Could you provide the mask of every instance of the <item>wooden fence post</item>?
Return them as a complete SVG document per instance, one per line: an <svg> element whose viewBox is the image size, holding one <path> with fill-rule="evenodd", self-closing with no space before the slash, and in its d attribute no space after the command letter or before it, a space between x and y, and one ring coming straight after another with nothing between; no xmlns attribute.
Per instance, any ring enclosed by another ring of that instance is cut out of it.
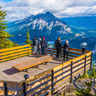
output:
<svg viewBox="0 0 96 96"><path fill-rule="evenodd" d="M7 84L8 83L4 82L4 95L7 96L8 96L8 91Z"/></svg>
<svg viewBox="0 0 96 96"><path fill-rule="evenodd" d="M91 56L90 65L90 71L92 67L92 54L91 52Z"/></svg>
<svg viewBox="0 0 96 96"><path fill-rule="evenodd" d="M24 96L26 96L26 82L23 82L23 92Z"/></svg>
<svg viewBox="0 0 96 96"><path fill-rule="evenodd" d="M51 74L51 95L53 96L54 94L54 73L52 69Z"/></svg>
<svg viewBox="0 0 96 96"><path fill-rule="evenodd" d="M86 54L85 56L84 60L85 58L84 65L84 75L86 72Z"/></svg>
<svg viewBox="0 0 96 96"><path fill-rule="evenodd" d="M70 83L72 83L72 74L73 66L73 62L71 60L70 70L71 68L70 73Z"/></svg>

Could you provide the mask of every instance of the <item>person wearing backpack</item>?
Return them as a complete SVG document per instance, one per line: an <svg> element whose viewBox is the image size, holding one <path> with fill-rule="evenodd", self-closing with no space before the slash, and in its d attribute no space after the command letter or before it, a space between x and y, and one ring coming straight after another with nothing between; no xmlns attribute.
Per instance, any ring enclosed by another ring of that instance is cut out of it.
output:
<svg viewBox="0 0 96 96"><path fill-rule="evenodd" d="M38 41L38 54L41 55L41 44L42 38L41 35Z"/></svg>
<svg viewBox="0 0 96 96"><path fill-rule="evenodd" d="M63 58L65 61L65 57L67 61L68 59L69 47L69 41L67 39L66 42L63 46Z"/></svg>
<svg viewBox="0 0 96 96"><path fill-rule="evenodd" d="M37 37L36 36L33 40L33 54L36 55L38 43Z"/></svg>

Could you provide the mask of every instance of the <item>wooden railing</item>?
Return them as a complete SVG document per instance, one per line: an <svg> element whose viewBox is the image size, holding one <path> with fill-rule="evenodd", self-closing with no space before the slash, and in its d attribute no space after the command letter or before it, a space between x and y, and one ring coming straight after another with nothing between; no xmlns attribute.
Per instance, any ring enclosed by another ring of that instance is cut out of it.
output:
<svg viewBox="0 0 96 96"><path fill-rule="evenodd" d="M14 59L25 56L30 55L31 55L33 48L29 43L28 45L26 45L15 47L3 49L0 50L0 62L2 62ZM70 60L71 59L78 57L77 56L83 55L82 54L82 50L80 49L70 48L69 55L68 55ZM56 51L55 48L49 49L51 48L48 48L48 52L50 55L50 52L53 56L56 55ZM62 53L63 51L63 47L61 51L61 56L64 54ZM90 51L86 51L84 52L88 52Z"/></svg>
<svg viewBox="0 0 96 96"><path fill-rule="evenodd" d="M70 60L63 63L51 69L39 74L29 78L28 79L21 82L16 83L14 82L13 82L10 87L10 83L12 82L6 82L6 81L4 82L3 80L2 85L0 88L1 89L0 93L1 93L0 95L3 96L5 93L5 96L12 96L12 93L15 96L47 96L48 93L48 96L51 94L52 95L58 91L62 87L66 84L69 83L73 83L71 82L75 79L73 78L76 77L80 74L85 74L85 72L91 68L92 58L92 52L90 51L84 51L87 53L83 54L82 55L82 50L80 49L70 48L69 55ZM29 45L25 45L22 47L18 47L20 48L22 48L18 50L21 50L17 52L17 48L18 49L17 47L13 49L10 50L14 50L9 52L9 49L8 49L4 50L4 48L2 51L0 51L4 55L9 54L13 52L13 54L15 50L16 54L17 58L19 55L17 55L18 52L21 52L20 54L21 55L21 56L25 56L26 55L22 55L21 54L22 53L23 53L22 50L24 51L27 56L30 52L30 47ZM53 54L50 54L54 56L56 55L56 50L54 49L48 49L48 52ZM2 59L2 60L6 61L6 59ZM27 52L23 50L25 50L29 51ZM62 55L64 53L61 53L61 57ZM7 50L7 53L5 53L6 51ZM3 53L3 50L5 51ZM29 48L24 48L27 47ZM7 59L7 61L8 60L10 59Z"/></svg>
<svg viewBox="0 0 96 96"><path fill-rule="evenodd" d="M83 55L82 50L83 49L70 48L69 47L68 58L71 59L72 59L77 57ZM56 48L48 48L48 53L52 55L52 56L56 56ZM63 57L63 46L61 50L61 55L59 56ZM91 51L85 50L85 53L87 53Z"/></svg>
<svg viewBox="0 0 96 96"><path fill-rule="evenodd" d="M25 82L24 81L24 85L22 87L26 89L24 89L25 91L22 91L22 94L24 94L24 92L29 96L31 95L32 96L38 95L36 96L38 96L42 94L48 94L48 96L51 94L52 95L62 87L66 84L68 83L72 83L72 82L74 78L75 77L76 77L80 74L84 74L86 71L90 69L91 65L91 56L92 52L89 52L76 58L70 60L51 69L43 73L41 73L35 76L30 78ZM43 76L44 75L46 76ZM26 85L28 86L25 86Z"/></svg>
<svg viewBox="0 0 96 96"><path fill-rule="evenodd" d="M29 43L28 45L26 45L15 47L3 49L0 50L0 62L6 61L18 58L24 56L30 55L31 53L31 47Z"/></svg>

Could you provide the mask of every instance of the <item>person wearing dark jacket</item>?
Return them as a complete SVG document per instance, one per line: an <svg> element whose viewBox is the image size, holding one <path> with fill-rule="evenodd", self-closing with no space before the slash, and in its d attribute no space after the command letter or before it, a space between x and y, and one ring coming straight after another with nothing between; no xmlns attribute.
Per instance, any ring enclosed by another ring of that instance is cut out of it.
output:
<svg viewBox="0 0 96 96"><path fill-rule="evenodd" d="M46 55L47 53L47 44L45 40L45 37L43 37L43 40L41 42L41 51L42 55Z"/></svg>
<svg viewBox="0 0 96 96"><path fill-rule="evenodd" d="M58 38L55 42L56 52L57 50L56 58L59 59L59 54L60 56L62 46L61 42L61 38L59 36Z"/></svg>
<svg viewBox="0 0 96 96"><path fill-rule="evenodd" d="M69 41L67 39L66 42L63 47L64 48L63 51L63 58L65 61L65 57L67 61L68 59L69 47Z"/></svg>

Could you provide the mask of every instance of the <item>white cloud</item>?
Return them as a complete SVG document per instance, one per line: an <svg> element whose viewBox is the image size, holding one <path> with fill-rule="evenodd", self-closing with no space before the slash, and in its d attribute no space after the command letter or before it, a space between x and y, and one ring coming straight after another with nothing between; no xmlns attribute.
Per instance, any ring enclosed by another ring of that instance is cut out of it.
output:
<svg viewBox="0 0 96 96"><path fill-rule="evenodd" d="M96 15L96 0L14 0L10 2L6 2L0 1L0 6L4 7L2 8L8 11L7 20L11 20L11 21L19 19L26 17L30 15L36 15L36 14L48 11L52 12L52 13L58 17L73 16L77 16L92 15Z"/></svg>

